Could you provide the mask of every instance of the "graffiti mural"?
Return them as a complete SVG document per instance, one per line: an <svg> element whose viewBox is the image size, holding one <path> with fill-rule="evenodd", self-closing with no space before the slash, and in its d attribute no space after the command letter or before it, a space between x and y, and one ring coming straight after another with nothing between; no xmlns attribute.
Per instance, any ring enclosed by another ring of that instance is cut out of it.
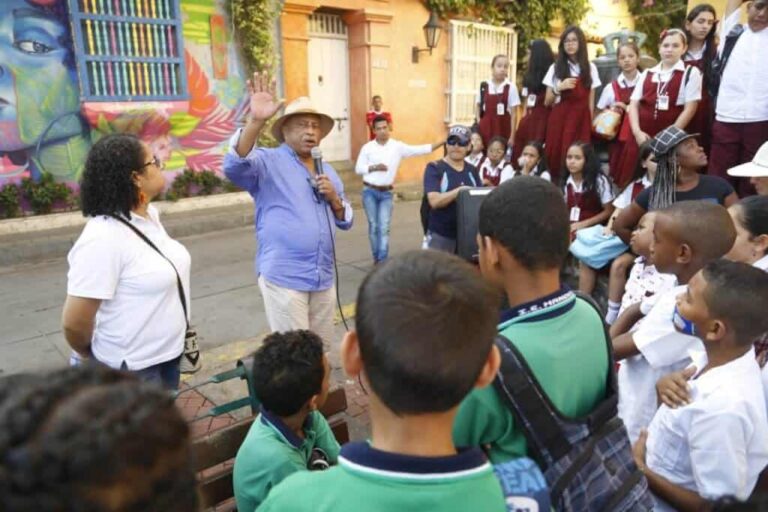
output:
<svg viewBox="0 0 768 512"><path fill-rule="evenodd" d="M220 171L226 145L245 106L243 81L237 53L230 34L220 20L224 13L222 0L181 0L181 13L184 24L184 47L189 99L182 102L98 102L80 103L80 92L66 0L3 0L0 4L0 186L27 176L37 178L44 172L50 173L58 180L75 186L91 143L106 134L118 132L135 134L152 147L156 155L165 162L167 171L173 175L185 169ZM212 25L216 31L212 45Z"/></svg>

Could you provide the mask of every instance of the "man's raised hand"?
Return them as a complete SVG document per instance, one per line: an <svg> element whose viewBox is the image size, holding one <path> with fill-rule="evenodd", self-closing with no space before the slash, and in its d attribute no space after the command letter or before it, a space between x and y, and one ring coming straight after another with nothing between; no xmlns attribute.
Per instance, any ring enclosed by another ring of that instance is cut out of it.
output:
<svg viewBox="0 0 768 512"><path fill-rule="evenodd" d="M254 72L251 80L247 80L247 88L250 98L250 116L253 121L265 121L274 116L283 104L283 100L275 100L276 80L270 80L266 73L262 73Z"/></svg>

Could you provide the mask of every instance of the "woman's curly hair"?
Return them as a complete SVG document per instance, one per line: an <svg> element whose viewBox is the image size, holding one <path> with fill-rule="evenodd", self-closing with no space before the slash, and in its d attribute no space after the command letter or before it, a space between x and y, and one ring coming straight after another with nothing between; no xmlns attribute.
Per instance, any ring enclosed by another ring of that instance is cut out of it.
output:
<svg viewBox="0 0 768 512"><path fill-rule="evenodd" d="M112 134L104 137L93 145L86 158L85 167L80 184L80 194L83 216L112 215L128 216L131 209L139 204L139 192L133 180L133 172L144 172L145 165L142 142L136 137L128 134Z"/></svg>
<svg viewBox="0 0 768 512"><path fill-rule="evenodd" d="M44 377L0 380L0 510L8 512L34 511L39 512L185 512L197 510L198 500L195 488L195 473L190 462L189 429L168 393L151 384L142 382L130 375L95 364L61 370Z"/></svg>

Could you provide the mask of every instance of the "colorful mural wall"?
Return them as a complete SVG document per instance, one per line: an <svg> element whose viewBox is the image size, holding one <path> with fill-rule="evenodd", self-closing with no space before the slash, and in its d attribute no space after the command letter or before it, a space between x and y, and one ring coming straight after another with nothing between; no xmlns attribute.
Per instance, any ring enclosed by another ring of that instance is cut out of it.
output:
<svg viewBox="0 0 768 512"><path fill-rule="evenodd" d="M167 172L175 174L185 169L220 171L226 144L245 106L242 72L222 0L180 0L180 11L183 21L183 38L189 99L185 101L119 102L81 102L76 55L67 0L1 0L0 5L0 187L26 177L39 178L43 172L52 174L56 180L75 187L90 145L103 135L116 132L133 133L148 143L166 164ZM80 0L86 5L95 0Z"/></svg>

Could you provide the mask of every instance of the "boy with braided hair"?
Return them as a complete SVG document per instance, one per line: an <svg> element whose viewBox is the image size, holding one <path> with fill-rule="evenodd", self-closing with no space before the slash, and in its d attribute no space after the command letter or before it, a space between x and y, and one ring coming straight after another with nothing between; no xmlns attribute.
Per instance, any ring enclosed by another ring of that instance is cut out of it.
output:
<svg viewBox="0 0 768 512"><path fill-rule="evenodd" d="M189 429L168 393L131 375L98 365L87 365L57 371L43 378L11 377L0 380L0 510L7 512L51 512L68 511L121 512L189 512L197 509L196 481L190 458Z"/></svg>

